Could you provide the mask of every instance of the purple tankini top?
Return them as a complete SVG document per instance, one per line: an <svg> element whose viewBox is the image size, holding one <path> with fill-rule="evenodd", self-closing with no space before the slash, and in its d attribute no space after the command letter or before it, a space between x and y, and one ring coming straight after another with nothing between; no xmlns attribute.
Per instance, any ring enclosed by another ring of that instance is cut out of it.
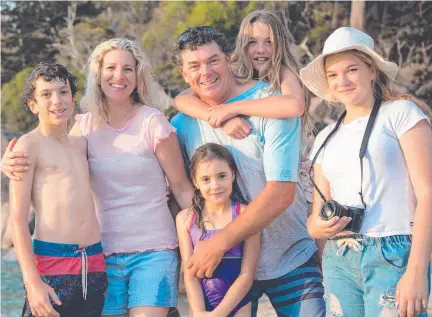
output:
<svg viewBox="0 0 432 317"><path fill-rule="evenodd" d="M231 286L240 274L243 250L243 242L226 251L221 261L213 273L212 278L204 278L200 279L205 301L206 311L213 311L220 303ZM190 225L189 231L194 249L199 240L207 240L221 229L206 230L206 234L202 237L203 231L195 225L196 218L195 214L193 214ZM233 317L237 311L251 301L251 291L249 291L241 301L227 317ZM240 213L240 203L233 201L232 204L232 219L234 220Z"/></svg>

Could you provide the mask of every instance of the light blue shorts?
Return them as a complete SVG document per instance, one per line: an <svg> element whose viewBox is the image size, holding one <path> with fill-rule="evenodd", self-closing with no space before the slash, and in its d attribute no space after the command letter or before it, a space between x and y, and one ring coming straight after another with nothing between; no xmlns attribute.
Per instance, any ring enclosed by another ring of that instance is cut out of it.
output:
<svg viewBox="0 0 432 317"><path fill-rule="evenodd" d="M105 301L102 315L115 315L127 313L130 308L140 306L175 307L177 303L178 295L178 280L179 262L176 250L165 250L163 251L154 251L138 253L122 253L110 255L106 259L106 268L108 279L108 288L105 294Z"/></svg>
<svg viewBox="0 0 432 317"><path fill-rule="evenodd" d="M341 238L332 239L327 242L323 255L323 270L327 309L327 316L334 317L370 317L398 316L395 295L397 284L406 270L412 242L411 236L405 235L400 235L376 238L356 234L347 237L354 238L357 242L350 245L341 243ZM428 313L424 313L418 316L426 317ZM430 279L428 283L430 290Z"/></svg>

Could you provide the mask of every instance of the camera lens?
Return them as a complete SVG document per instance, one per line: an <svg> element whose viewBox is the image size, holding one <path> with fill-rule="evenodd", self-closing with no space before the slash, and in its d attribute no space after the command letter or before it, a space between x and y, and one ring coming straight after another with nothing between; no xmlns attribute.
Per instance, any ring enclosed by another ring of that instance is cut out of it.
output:
<svg viewBox="0 0 432 317"><path fill-rule="evenodd" d="M334 201L333 200L329 200L323 204L321 211L321 218L325 220L329 220L336 216L340 216L341 211L340 209L340 205Z"/></svg>
<svg viewBox="0 0 432 317"><path fill-rule="evenodd" d="M332 207L333 206L327 206L327 208L323 208L325 209L323 211L326 217L327 218L329 219L333 217L334 215L334 211Z"/></svg>

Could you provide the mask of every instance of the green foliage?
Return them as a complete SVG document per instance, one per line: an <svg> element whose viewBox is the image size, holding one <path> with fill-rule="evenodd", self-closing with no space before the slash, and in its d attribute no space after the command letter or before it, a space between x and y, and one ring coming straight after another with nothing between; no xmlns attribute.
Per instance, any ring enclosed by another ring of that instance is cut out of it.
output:
<svg viewBox="0 0 432 317"><path fill-rule="evenodd" d="M36 115L35 115L24 105L22 93L24 88L26 79L28 78L33 69L28 67L16 74L14 78L3 86L1 90L2 98L1 114L3 127L12 132L21 133L29 131L37 125L38 119ZM68 70L77 77L77 86L79 90L74 98L78 101L82 95L82 89L85 83L85 77L84 73L78 72L70 69Z"/></svg>
<svg viewBox="0 0 432 317"><path fill-rule="evenodd" d="M68 71L77 77L77 83L78 91L74 99L78 102L81 98L83 94L85 86L85 73L74 69L73 68L69 68Z"/></svg>
<svg viewBox="0 0 432 317"><path fill-rule="evenodd" d="M352 1L141 1L38 1L2 1L1 67L2 87L2 123L16 131L27 131L37 119L32 114L24 110L21 100L21 92L25 78L32 67L41 61L54 60L63 64L79 78L79 87L84 88L84 67L91 52L99 43L114 37L129 36L135 38L145 49L159 81L169 94L174 95L187 87L176 67L171 62L171 47L176 39L186 28L201 25L209 25L223 31L230 41L234 42L242 19L252 11L265 8L275 11L288 26L297 44L304 43L297 48L300 60L304 65L321 52L325 39L336 28L349 25ZM399 64L401 68L402 81L415 95L432 105L432 70L431 66L432 42L430 35L432 31L432 1L366 1L365 18L366 30L375 40L377 50L388 59ZM172 114L172 110L168 109L166 114Z"/></svg>
<svg viewBox="0 0 432 317"><path fill-rule="evenodd" d="M56 40L59 31L65 24L65 18L67 15L67 2L58 2L46 1L42 2L30 1L16 1L12 4L12 2L2 1L1 5L2 11L2 17L1 21L2 31L2 81L9 81L17 72L26 67L30 67L35 65L42 60L53 60L56 50L52 45Z"/></svg>
<svg viewBox="0 0 432 317"><path fill-rule="evenodd" d="M150 58L156 66L155 68L158 79L163 86L176 91L186 88L186 85L178 71L171 62L171 48L178 36L188 28L201 25L206 25L214 27L225 33L228 39L233 43L238 32L239 25L241 20L245 15L258 7L257 2L215 1L197 1L195 2L161 2L159 7L153 10L153 18L146 26L147 29L142 38L145 48Z"/></svg>
<svg viewBox="0 0 432 317"><path fill-rule="evenodd" d="M189 14L186 17L186 18L190 25L189 26L207 25L208 24L217 27L225 29L230 29L237 22L235 18L236 8L235 3L231 1L229 2L219 2L213 1L211 2L196 2ZM185 28L181 28L181 30Z"/></svg>
<svg viewBox="0 0 432 317"><path fill-rule="evenodd" d="M323 33L324 32L328 32L330 28L330 26L326 25L325 25L316 26L316 27L312 29L311 28L308 34L311 40L315 40L321 38Z"/></svg>
<svg viewBox="0 0 432 317"><path fill-rule="evenodd" d="M22 94L25 83L33 68L26 68L15 75L15 77L9 82L3 85L1 90L2 94L2 104L1 111L3 127L6 127L9 131L18 132L28 131L36 125L37 121L37 117L31 111L27 109L23 102Z"/></svg>

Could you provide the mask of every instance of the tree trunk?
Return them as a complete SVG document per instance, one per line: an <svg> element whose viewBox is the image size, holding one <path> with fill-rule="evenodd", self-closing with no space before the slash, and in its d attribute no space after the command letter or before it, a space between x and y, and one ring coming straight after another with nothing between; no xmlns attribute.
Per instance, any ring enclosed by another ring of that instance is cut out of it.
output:
<svg viewBox="0 0 432 317"><path fill-rule="evenodd" d="M365 31L364 25L365 15L365 6L366 4L364 0L352 0L351 10L350 17L350 26L359 30L364 31Z"/></svg>
<svg viewBox="0 0 432 317"><path fill-rule="evenodd" d="M331 27L332 29L336 29L338 25L338 21L339 7L339 2L335 1L334 4L333 10L331 23Z"/></svg>

